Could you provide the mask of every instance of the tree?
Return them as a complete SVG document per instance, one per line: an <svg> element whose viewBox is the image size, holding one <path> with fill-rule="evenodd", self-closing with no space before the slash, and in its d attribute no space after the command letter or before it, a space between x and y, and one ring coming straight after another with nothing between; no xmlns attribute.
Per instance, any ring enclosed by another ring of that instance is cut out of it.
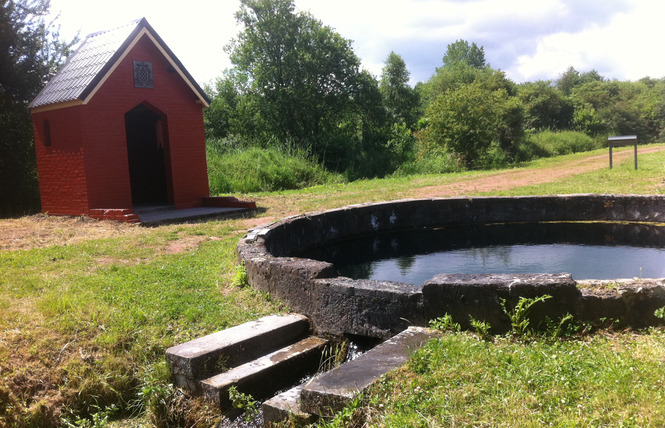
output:
<svg viewBox="0 0 665 428"><path fill-rule="evenodd" d="M508 153L521 138L521 108L516 105L505 89L491 89L483 82L478 81L440 95L430 107L427 114L430 126L429 135L436 144L457 155L466 167L475 168L481 166L484 157L493 145Z"/></svg>
<svg viewBox="0 0 665 428"><path fill-rule="evenodd" d="M477 69L481 69L486 67L486 64L484 52L484 47L478 47L474 41L471 45L465 40L460 39L453 43L448 45L446 53L444 54L443 61L444 65L448 66L452 66L459 63L463 63Z"/></svg>
<svg viewBox="0 0 665 428"><path fill-rule="evenodd" d="M567 71L563 73L557 81L556 86L563 94L567 96L571 95L574 88L583 84L594 81L603 82L605 79L595 70L587 71L589 72L580 73L571 66Z"/></svg>
<svg viewBox="0 0 665 428"><path fill-rule="evenodd" d="M519 87L518 98L524 107L525 113L525 127L529 129L540 130L560 130L569 129L572 123L574 110L572 103L561 91L551 85L550 81L538 81L536 82L523 84Z"/></svg>
<svg viewBox="0 0 665 428"><path fill-rule="evenodd" d="M204 110L204 124L207 138L224 139L230 137L255 137L262 134L265 127L258 113L259 109L255 98L248 95L247 90L248 83L246 75L239 75L232 70L227 70L223 77L217 79L214 87L206 87L206 91L211 99L210 106Z"/></svg>
<svg viewBox="0 0 665 428"><path fill-rule="evenodd" d="M32 123L27 106L64 60L75 40L69 43L61 42L58 30L53 23L45 23L45 17L49 10L50 0L2 0L0 10L0 216L9 216L38 211L39 207L39 196Z"/></svg>
<svg viewBox="0 0 665 428"><path fill-rule="evenodd" d="M255 98L259 112L266 125L267 131L284 140L291 140L319 155L325 153L330 135L335 134L337 126L354 103L363 83L359 70L360 61L351 49L351 43L307 13L295 11L293 0L241 0L241 7L235 16L244 29L227 48L237 73L244 74L249 83L247 95Z"/></svg>
<svg viewBox="0 0 665 428"><path fill-rule="evenodd" d="M418 94L408 85L410 74L402 57L394 52L391 52L386 60L382 73L380 85L380 90L385 108L391 117L393 123L402 123L411 128L415 123L418 118Z"/></svg>
<svg viewBox="0 0 665 428"><path fill-rule="evenodd" d="M424 84L417 86L418 92L423 103L425 109L442 94L448 91L454 90L477 81L484 82L488 88L496 89L503 88L512 96L516 94L516 87L514 83L505 77L503 72L493 69L485 63L484 48L478 46L474 43L470 44L464 40L460 40L449 45L443 59L443 65L437 68L435 74Z"/></svg>

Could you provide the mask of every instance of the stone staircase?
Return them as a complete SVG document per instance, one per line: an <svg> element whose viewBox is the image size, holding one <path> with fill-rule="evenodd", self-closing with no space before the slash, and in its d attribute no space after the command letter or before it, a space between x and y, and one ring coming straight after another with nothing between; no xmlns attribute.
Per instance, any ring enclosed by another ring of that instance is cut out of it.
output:
<svg viewBox="0 0 665 428"><path fill-rule="evenodd" d="M311 329L309 320L301 315L294 314L283 316L272 315L225 330L214 333L167 349L166 354L176 384L197 394L202 394L222 411L230 409L229 388L235 386L239 391L257 398L264 398L273 394L277 391L295 384L304 377L315 372L319 366L323 350L328 341L321 338L310 336Z"/></svg>
<svg viewBox="0 0 665 428"><path fill-rule="evenodd" d="M330 415L342 409L352 398L370 385L382 375L406 362L413 351L435 335L427 328L410 328L381 344L352 361L347 362L328 372L321 373L304 384L297 385L302 379L315 373L319 368L329 340L311 335L311 325L309 319L302 315L292 314L283 316L272 315L178 345L167 349L166 354L176 384L204 397L223 412L230 411L233 407L228 393L231 387L256 399L269 399L262 404L263 418L266 425L293 417L304 423L314 422L320 415ZM276 392L286 390L280 394L273 397Z"/></svg>

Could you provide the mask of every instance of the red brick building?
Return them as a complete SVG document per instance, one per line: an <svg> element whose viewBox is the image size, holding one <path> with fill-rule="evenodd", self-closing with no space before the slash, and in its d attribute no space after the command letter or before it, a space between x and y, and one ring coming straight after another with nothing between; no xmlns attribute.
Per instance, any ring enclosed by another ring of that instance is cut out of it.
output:
<svg viewBox="0 0 665 428"><path fill-rule="evenodd" d="M87 215L128 220L135 219L134 210L140 205L170 205L178 209L198 207L210 202L206 162L203 111L211 101L146 20L142 19L114 29L89 35L61 69L30 104L34 127L40 188L43 212L58 215Z"/></svg>

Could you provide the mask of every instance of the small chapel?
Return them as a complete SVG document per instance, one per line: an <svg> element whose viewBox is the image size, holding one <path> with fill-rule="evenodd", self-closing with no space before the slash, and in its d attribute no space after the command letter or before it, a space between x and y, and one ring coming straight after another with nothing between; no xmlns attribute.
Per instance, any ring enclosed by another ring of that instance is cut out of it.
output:
<svg viewBox="0 0 665 428"><path fill-rule="evenodd" d="M178 210L207 206L245 206L233 198L209 198L203 115L203 109L209 105L210 99L174 54L144 18L116 28L88 35L57 73L29 105L33 121L42 208L43 212L54 215L83 215L127 221L138 221L137 209L150 206L166 206Z"/></svg>

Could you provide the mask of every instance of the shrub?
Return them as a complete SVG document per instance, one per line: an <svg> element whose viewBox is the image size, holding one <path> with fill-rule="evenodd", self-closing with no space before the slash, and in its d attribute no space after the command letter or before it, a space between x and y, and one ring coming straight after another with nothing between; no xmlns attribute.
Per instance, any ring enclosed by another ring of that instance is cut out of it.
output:
<svg viewBox="0 0 665 428"><path fill-rule="evenodd" d="M399 166L394 175L403 176L422 174L441 174L459 172L464 170L458 157L451 153L449 153L442 149L435 149L430 151L421 153L415 160L406 162Z"/></svg>
<svg viewBox="0 0 665 428"><path fill-rule="evenodd" d="M532 150L533 154L542 157L547 157L556 156L592 150L602 147L602 144L598 141L581 132L571 131L561 131L557 132L551 131L543 131L538 133L533 134L528 137L529 142L535 147Z"/></svg>
<svg viewBox="0 0 665 428"><path fill-rule="evenodd" d="M208 165L210 192L214 195L226 193L243 193L265 191L275 191L308 187L341 180L339 176L329 173L317 163L309 158L301 151L276 147L269 147L265 149L257 147L238 147L225 150L219 148L221 143L217 140L214 145L208 149Z"/></svg>

